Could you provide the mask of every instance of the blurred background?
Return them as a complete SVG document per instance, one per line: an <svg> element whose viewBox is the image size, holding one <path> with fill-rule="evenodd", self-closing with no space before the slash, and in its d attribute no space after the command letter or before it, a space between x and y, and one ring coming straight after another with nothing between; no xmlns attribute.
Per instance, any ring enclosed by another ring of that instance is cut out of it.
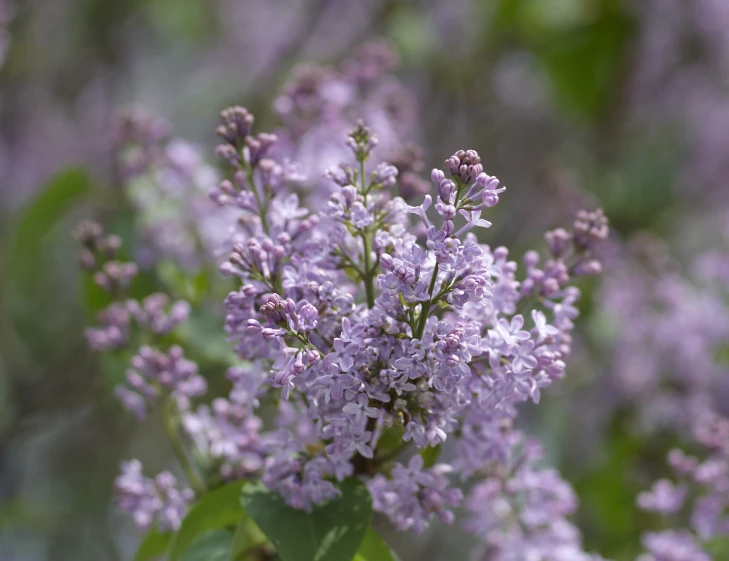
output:
<svg viewBox="0 0 729 561"><path fill-rule="evenodd" d="M214 377L230 357L220 334L224 285L185 248L184 233L161 240L158 234L195 196L177 186L177 208L158 210L148 175L126 173L118 136L118 117L133 106L160 121L169 155L197 161L192 186L204 188L215 173L215 126L222 107L243 104L255 114L261 130L274 129L287 121L286 101L316 78L315 62L322 72L339 72L367 59L360 49L372 39L385 39L396 58L387 62L387 76L374 94L385 113L372 116L386 145L389 132L421 149L425 173L458 149L478 149L487 172L500 178L508 190L492 214L487 243L522 250L539 245L546 228L569 224L578 208L603 206L614 229L601 282L585 283L577 345L565 381L550 388L539 407L523 407L523 423L545 443L550 459L574 485L582 503L576 520L587 547L615 560L634 559L640 548L640 534L656 522L635 507L636 494L666 472L665 451L689 440L686 428L674 422L681 410L703 406L706 390L726 391L729 369L726 258L729 216L729 3L724 0L408 0L127 0L0 0L0 560L129 560L140 535L111 503L112 483L122 458L140 457L153 472L174 463L155 418L138 425L116 403L112 391L125 366L88 352L82 330L100 307L99 296L77 270L73 226L82 217L95 216L124 238L130 253L146 264L143 280L150 287L171 284L203 309L185 335L203 372ZM437 527L417 541L401 535L392 543L404 559L466 559L462 535ZM307 157L335 159L308 128ZM347 108L345 119L373 115L365 103ZM688 370L707 373L701 380L684 374Z"/></svg>

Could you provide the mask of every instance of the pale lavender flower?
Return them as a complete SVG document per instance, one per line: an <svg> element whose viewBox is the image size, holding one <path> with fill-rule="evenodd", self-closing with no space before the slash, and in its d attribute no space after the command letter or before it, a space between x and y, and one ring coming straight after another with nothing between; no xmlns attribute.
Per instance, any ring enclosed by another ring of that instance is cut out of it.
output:
<svg viewBox="0 0 729 561"><path fill-rule="evenodd" d="M418 533L424 531L432 517L436 516L445 524L451 524L455 517L450 509L459 506L462 499L462 492L456 488L449 488L448 479L445 475L450 469L443 464L423 469L423 458L417 455L411 458L407 466L399 464L393 468L391 480L379 474L367 483L373 498L373 508L387 515L399 530L412 530Z"/></svg>
<svg viewBox="0 0 729 561"><path fill-rule="evenodd" d="M663 479L654 483L653 488L648 492L641 493L638 497L638 504L642 509L651 511L666 515L672 514L678 511L682 506L688 491L686 487L682 485L677 486L668 480Z"/></svg>
<svg viewBox="0 0 729 561"><path fill-rule="evenodd" d="M162 398L169 396L174 399L180 409L187 409L190 398L203 395L207 388L207 382L198 372L197 364L184 358L182 348L174 345L165 353L145 345L132 360L132 367L126 374L126 385L118 385L116 393L123 405L131 410L139 418L144 418L148 409L152 407ZM135 393L143 399L144 408L139 400L133 397L130 392Z"/></svg>
<svg viewBox="0 0 729 561"><path fill-rule="evenodd" d="M145 245L139 260L146 264L153 262L161 257L168 258L187 268L196 269L222 251L231 249L230 230L226 224L232 215L228 209L218 207L211 202L207 194L218 182L217 172L205 163L198 148L183 140L170 138L170 126L160 119L133 108L118 117L114 133L116 153L126 194L136 207Z"/></svg>
<svg viewBox="0 0 729 561"><path fill-rule="evenodd" d="M202 405L194 412L185 412L181 421L186 432L194 442L198 452L204 457L209 459L224 479L240 479L259 474L263 466L265 451L260 442L259 433L263 422L244 406L232 403L225 399L217 398L210 407Z"/></svg>
<svg viewBox="0 0 729 561"><path fill-rule="evenodd" d="M115 481L115 492L117 502L121 510L130 514L139 528L146 529L156 522L158 528L161 532L176 531L180 526L194 495L190 488L178 488L176 478L169 472L165 471L160 473L153 479L144 476L142 472L142 464L137 460L132 460L121 464L121 473Z"/></svg>

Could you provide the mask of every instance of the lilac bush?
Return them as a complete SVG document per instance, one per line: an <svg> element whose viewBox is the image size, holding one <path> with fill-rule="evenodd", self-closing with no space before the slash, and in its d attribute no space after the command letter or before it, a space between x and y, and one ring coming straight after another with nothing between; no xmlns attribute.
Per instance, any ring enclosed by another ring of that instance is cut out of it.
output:
<svg viewBox="0 0 729 561"><path fill-rule="evenodd" d="M450 525L462 504L470 513L465 528L482 539L488 554L500 559L597 559L582 551L579 532L567 519L577 505L573 492L555 471L539 466L539 453L514 426L520 403L539 402L542 391L565 375L580 294L574 280L602 271L593 247L608 237L607 220L600 210L579 212L572 228L547 231L545 255L531 249L517 263L506 248L481 243L500 198L506 191L497 178L487 174L476 150L458 150L430 174L430 193L422 193L427 180L413 180L421 165L416 149L398 153L398 167L379 156L379 137L361 120L341 141L342 159L332 167L322 155L302 162L300 119L284 120L286 135L256 132L254 115L238 106L223 110L217 132L222 140L216 151L228 173L208 194L219 209L214 215L229 235L217 239L217 247L196 246L210 258L227 251L219 270L234 286L225 299L224 331L237 357L228 370L229 394L195 406L208 387L196 364L185 356L175 330L190 314L191 306L158 293L141 299L130 297L138 267L118 259L119 240L91 222L79 228L83 265L112 300L88 335L90 345L99 351L130 352L132 366L116 393L123 407L139 418L158 408L174 451L193 491L181 489L169 473L146 479L137 460L125 464L116 486L119 504L141 528L179 531L171 547L185 535L185 508L194 498L197 509L226 489L243 490L243 504L274 546L281 547L259 511L261 499L278 513L302 511L314 520L344 496L347 482L356 481L374 510L384 514L398 530L424 531L435 518ZM137 142L126 155L127 174L157 166L164 177L179 169L167 145L158 143L166 131L151 121L135 120L123 137ZM297 111L316 110L316 123L332 114L289 86L279 104L288 118ZM361 82L381 74L381 50L358 60L352 72ZM361 533L343 545L351 559L364 538ZM440 454L446 441L453 453ZM272 548L263 542L250 550ZM412 205L401 194L417 198Z"/></svg>

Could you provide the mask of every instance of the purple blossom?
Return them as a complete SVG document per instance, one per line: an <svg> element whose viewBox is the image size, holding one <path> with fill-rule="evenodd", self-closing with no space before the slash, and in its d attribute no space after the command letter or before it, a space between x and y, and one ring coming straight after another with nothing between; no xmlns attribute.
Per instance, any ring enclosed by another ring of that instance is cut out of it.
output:
<svg viewBox="0 0 729 561"><path fill-rule="evenodd" d="M263 466L265 451L260 442L259 433L263 422L245 407L218 397L210 406L201 406L194 412L186 412L183 416L182 422L184 430L194 442L198 452L209 459L225 479L239 479L258 474Z"/></svg>
<svg viewBox="0 0 729 561"><path fill-rule="evenodd" d="M687 489L683 486L676 486L669 480L662 479L656 482L650 491L641 493L638 497L638 505L643 509L659 513L663 515L669 515L678 511L682 506L687 494Z"/></svg>
<svg viewBox="0 0 729 561"><path fill-rule="evenodd" d="M192 490L186 488L178 489L176 479L169 471L161 472L153 479L145 477L142 472L142 464L137 460L132 460L121 464L121 473L115 481L115 492L117 502L121 510L130 514L139 528L146 529L156 522L160 531L175 531L179 529L188 507L194 497Z"/></svg>
<svg viewBox="0 0 729 561"><path fill-rule="evenodd" d="M122 385L118 386L116 392L123 406L129 409L139 418L146 416L147 410L156 404L161 397L169 396L174 399L180 409L186 409L190 399L204 394L207 388L206 380L198 372L198 368L195 363L184 358L182 349L178 346L171 347L167 353L145 346L140 349L138 354L132 358L132 368L127 372L126 386Z"/></svg>
<svg viewBox="0 0 729 561"><path fill-rule="evenodd" d="M424 470L422 457L415 455L410 460L407 467L398 463L392 470L392 478L388 479L381 475L376 476L367 484L373 499L374 509L387 515L399 530L413 530L419 534L427 528L430 519L435 515L445 524L451 524L455 518L450 508L458 507L462 499L462 492L456 488L449 488L446 474L448 470L447 466L440 464Z"/></svg>
<svg viewBox="0 0 729 561"><path fill-rule="evenodd" d="M356 400L348 403L343 407L342 412L350 416L353 423L363 429L367 422L367 418L372 418L377 419L381 415L380 410L374 407L370 407L368 404L369 400L365 394L359 394Z"/></svg>
<svg viewBox="0 0 729 561"><path fill-rule="evenodd" d="M166 412L169 429L180 424L198 470L215 481L258 477L293 507L306 510L339 494L335 483L353 475L366 480L375 509L387 515L399 529L422 532L434 517L450 525L463 493L449 484L448 472L466 479L494 468L496 475L476 485L473 492L495 500L469 504L475 520L489 528L508 528L509 537L487 531L484 539L502 555L529 555L554 549L563 560L589 559L580 549L578 533L566 518L575 508L574 495L554 471L535 468L530 455L526 464L513 463L513 448L521 440L512 430L520 402L539 400L541 390L563 376L580 292L569 285L575 276L595 271L593 248L608 233L601 211L579 214L571 232L548 235L549 258L541 261L533 251L526 254L523 276L505 248L481 244L472 229L491 226L486 217L505 191L497 179L487 174L476 150L459 150L431 172L432 194L417 186L423 203L413 207L403 200L405 176L423 169L413 152L394 165L381 156L390 131L378 138L362 121L336 139L336 162L306 144L324 130L311 123L332 116L338 128L352 119L341 108L357 106L351 91L377 90L388 65L384 50L373 49L357 56L344 75L311 69L301 71L275 104L286 125L276 134L256 131L254 117L241 106L222 111L217 152L228 175L208 189L228 237L221 243L228 255L219 270L236 286L225 298L225 333L241 363L229 369L230 394L192 411L189 400L204 393L206 382L177 345L165 352L142 346L118 394L125 406L140 417L159 400L170 398L178 406ZM190 306L157 295L110 308L92 342L98 349L115 348L129 342L132 325L150 337L165 335L187 317ZM131 269L103 256L102 235L93 226L82 233L86 267L101 273L111 292L124 292ZM155 137L140 136L148 143L144 166L161 163L183 173L182 183L202 168L191 152ZM421 450L454 441L452 461L425 468ZM406 466L392 460L405 447L412 456ZM508 501L514 517L501 520L503 501ZM310 192L302 188L302 169L312 182ZM412 228L410 214L416 214L424 228ZM525 314L530 313L535 327L525 328ZM152 512L130 503L128 511Z"/></svg>

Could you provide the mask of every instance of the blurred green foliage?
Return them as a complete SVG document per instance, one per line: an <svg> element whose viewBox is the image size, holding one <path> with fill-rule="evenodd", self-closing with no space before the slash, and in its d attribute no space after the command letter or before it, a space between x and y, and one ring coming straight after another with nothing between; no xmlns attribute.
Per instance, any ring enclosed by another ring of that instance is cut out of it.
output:
<svg viewBox="0 0 729 561"><path fill-rule="evenodd" d="M618 91L620 74L625 68L627 49L634 27L624 1L615 0L500 0L493 23L495 32L510 35L529 49L540 62L548 75L556 103L567 115L594 121L602 118Z"/></svg>

